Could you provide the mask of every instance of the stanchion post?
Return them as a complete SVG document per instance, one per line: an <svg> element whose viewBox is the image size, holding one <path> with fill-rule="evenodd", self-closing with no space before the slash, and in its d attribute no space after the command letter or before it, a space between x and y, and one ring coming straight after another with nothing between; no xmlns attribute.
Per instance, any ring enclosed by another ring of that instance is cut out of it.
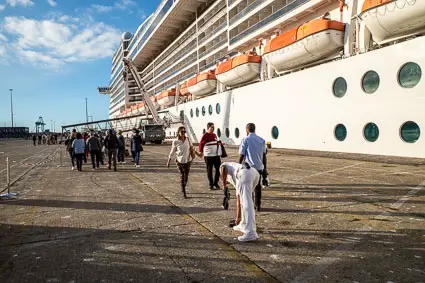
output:
<svg viewBox="0 0 425 283"><path fill-rule="evenodd" d="M10 199L11 196L17 196L17 193L11 192L10 191L11 184L10 171L10 164L9 157L7 157L6 160L6 179L7 193L3 194L0 195L0 198L6 199Z"/></svg>

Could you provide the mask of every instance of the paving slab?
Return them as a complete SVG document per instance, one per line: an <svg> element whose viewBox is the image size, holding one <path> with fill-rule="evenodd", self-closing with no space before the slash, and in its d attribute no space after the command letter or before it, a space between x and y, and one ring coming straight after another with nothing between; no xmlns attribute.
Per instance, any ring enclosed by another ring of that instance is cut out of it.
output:
<svg viewBox="0 0 425 283"><path fill-rule="evenodd" d="M104 167L95 171L85 164L83 172L71 171L69 160L64 158L65 167L58 167L60 155L65 153L63 147L51 146L34 147L26 142L11 144L0 142L0 149L19 162L31 156L35 163L30 170L17 166L13 168L15 176L20 177L12 189L21 193L16 201L0 201L0 282L425 282L425 177L425 167L421 160L319 153L272 149L269 153L269 166L272 185L264 189L262 211L255 213L260 240L250 243L239 243L236 238L241 235L226 226L235 213L234 189L229 211L221 209L222 191L209 191L204 161L197 158L192 166L188 187L188 199L183 199L179 185L179 174L175 166L165 167L170 146L166 145L147 145L142 153L141 167L136 169L129 159L114 172ZM236 161L238 157L236 148L228 147L228 160Z"/></svg>

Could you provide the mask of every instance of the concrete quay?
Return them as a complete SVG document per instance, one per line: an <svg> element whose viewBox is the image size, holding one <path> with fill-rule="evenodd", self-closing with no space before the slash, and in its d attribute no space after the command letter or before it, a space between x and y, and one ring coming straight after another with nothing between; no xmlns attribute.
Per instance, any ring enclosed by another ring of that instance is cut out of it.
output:
<svg viewBox="0 0 425 283"><path fill-rule="evenodd" d="M170 147L166 145L146 145L142 155L141 168L135 168L129 159L114 172L104 167L93 172L89 164L83 166L83 172L71 171L71 165L63 146L32 146L32 141L0 142L0 187L5 185L5 157L10 157L13 183L12 190L20 193L16 200L0 200L0 282L425 282L425 167L422 160L318 153L272 149L269 153L271 187L264 188L262 211L256 214L259 241L242 244L236 240L240 234L227 227L234 214L235 202L233 189L229 211L221 209L222 191L209 191L204 162L197 157L192 167L188 188L188 199L184 199L180 191L178 170L173 165L169 169L165 166ZM237 148L227 148L229 156L226 161L237 161ZM59 167L61 151L65 167Z"/></svg>

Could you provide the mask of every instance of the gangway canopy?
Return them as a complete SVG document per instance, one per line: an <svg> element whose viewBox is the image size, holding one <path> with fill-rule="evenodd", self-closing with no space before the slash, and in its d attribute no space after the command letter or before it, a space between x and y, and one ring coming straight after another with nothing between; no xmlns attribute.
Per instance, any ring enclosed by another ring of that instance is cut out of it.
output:
<svg viewBox="0 0 425 283"><path fill-rule="evenodd" d="M104 131L113 128L112 122L115 122L120 125L120 131L125 132L131 131L134 127L134 125L128 126L122 124L127 120L130 122L131 119L138 118L139 122L144 120L149 121L153 120L153 118L142 115L133 115L131 116L101 120L95 121L82 123L67 125L62 126L62 133L66 132L72 129L77 129L77 131L88 131L92 130L99 131Z"/></svg>

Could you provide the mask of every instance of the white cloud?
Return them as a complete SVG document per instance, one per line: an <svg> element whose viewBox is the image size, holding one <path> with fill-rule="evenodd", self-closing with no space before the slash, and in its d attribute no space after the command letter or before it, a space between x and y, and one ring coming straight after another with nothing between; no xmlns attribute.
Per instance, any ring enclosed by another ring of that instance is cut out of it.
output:
<svg viewBox="0 0 425 283"><path fill-rule="evenodd" d="M0 11L2 11L7 7L5 5L1 5L0 3Z"/></svg>
<svg viewBox="0 0 425 283"><path fill-rule="evenodd" d="M57 3L53 0L47 0L48 4L53 7L57 5Z"/></svg>
<svg viewBox="0 0 425 283"><path fill-rule="evenodd" d="M14 39L10 44L16 47L18 56L20 56L21 60L42 66L60 67L69 62L83 62L89 60L99 59L112 56L120 39L120 32L115 28L100 22L96 22L84 23L75 21L76 18L61 16L57 15L56 19L42 20L40 21L23 17L6 17L3 24L4 31L11 35Z"/></svg>
<svg viewBox="0 0 425 283"><path fill-rule="evenodd" d="M18 6L18 5L28 7L26 6L31 6L35 4L33 0L6 0L6 4L7 3L11 6L13 7Z"/></svg>
<svg viewBox="0 0 425 283"><path fill-rule="evenodd" d="M6 43L7 39L4 35L3 35L0 33L0 41L5 41Z"/></svg>
<svg viewBox="0 0 425 283"><path fill-rule="evenodd" d="M104 13L112 11L115 8L111 6L107 6L94 4L90 6L97 12L100 13Z"/></svg>
<svg viewBox="0 0 425 283"><path fill-rule="evenodd" d="M136 5L137 3L135 1L131 0L121 0L117 2L113 5L117 8L121 9L125 10L123 9L128 9L128 6Z"/></svg>

